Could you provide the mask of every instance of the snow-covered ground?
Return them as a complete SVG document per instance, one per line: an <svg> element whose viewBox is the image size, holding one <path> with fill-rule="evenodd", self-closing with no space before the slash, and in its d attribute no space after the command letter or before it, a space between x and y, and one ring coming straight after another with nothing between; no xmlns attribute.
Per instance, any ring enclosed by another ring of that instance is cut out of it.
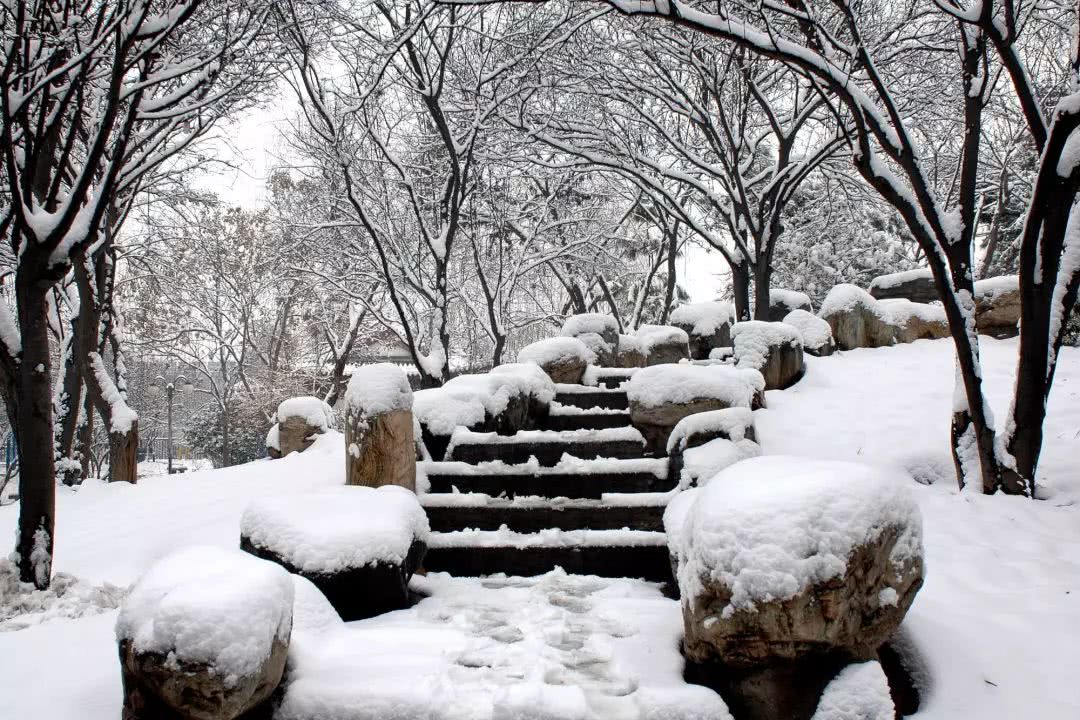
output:
<svg viewBox="0 0 1080 720"><path fill-rule="evenodd" d="M924 519L928 579L903 626L928 685L920 718L931 720L959 718L1073 720L1080 712L1080 514L1080 350L1064 349L1049 407L1046 445L1040 475L1046 502L956 492L947 445L953 378L951 344L942 340L807 359L807 376L790 390L767 393L768 409L754 413L764 454L789 454L886 464L905 468L933 486L913 485ZM531 581L469 581L435 576L418 581L433 596L409 610L345 626L334 640L309 657L312 684L324 676L335 692L390 692L394 686L418 698L422 706L457 711L453 717L542 717L545 708L569 718L648 717L646 710L685 701L705 712L713 696L679 684L675 640L679 626L679 606L644 583L568 577L556 573ZM114 720L120 714L121 692L114 629L119 595L157 558L189 544L238 545L240 515L249 500L343 483L344 451L341 435L330 433L304 454L227 469L146 478L136 486L91 482L77 490L59 489L55 569L66 575L49 594L22 596L14 609L10 566L0 562L0 718ZM985 373L995 413L1005 416L1015 359L1015 341L983 340ZM18 507L0 507L0 537L13 538ZM630 699L618 692L635 687Z"/></svg>

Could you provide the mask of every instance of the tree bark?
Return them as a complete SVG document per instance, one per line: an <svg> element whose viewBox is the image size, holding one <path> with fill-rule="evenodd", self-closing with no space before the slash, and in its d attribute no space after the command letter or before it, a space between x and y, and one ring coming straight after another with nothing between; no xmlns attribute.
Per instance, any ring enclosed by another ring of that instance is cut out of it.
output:
<svg viewBox="0 0 1080 720"><path fill-rule="evenodd" d="M732 289L737 321L751 320L749 295L750 285L750 276L748 264L743 260L739 262L731 264L732 278Z"/></svg>
<svg viewBox="0 0 1080 720"><path fill-rule="evenodd" d="M760 260L754 267L754 319L760 321L769 321L770 309L770 291L772 268L770 264Z"/></svg>

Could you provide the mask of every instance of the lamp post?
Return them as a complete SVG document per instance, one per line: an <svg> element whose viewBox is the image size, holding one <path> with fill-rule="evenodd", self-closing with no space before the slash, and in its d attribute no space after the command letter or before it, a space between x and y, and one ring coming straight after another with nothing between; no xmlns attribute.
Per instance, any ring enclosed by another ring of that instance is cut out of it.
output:
<svg viewBox="0 0 1080 720"><path fill-rule="evenodd" d="M164 387L167 400L167 474L173 474L173 405L176 385L180 385L186 393L191 393L194 389L193 385L183 374L178 374L171 382L159 374L150 385L150 393L155 396L160 394L162 385Z"/></svg>

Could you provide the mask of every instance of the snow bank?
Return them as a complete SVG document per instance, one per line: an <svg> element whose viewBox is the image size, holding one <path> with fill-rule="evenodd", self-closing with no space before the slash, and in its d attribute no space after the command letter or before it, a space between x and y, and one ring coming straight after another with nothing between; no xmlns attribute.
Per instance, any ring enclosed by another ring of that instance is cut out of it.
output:
<svg viewBox="0 0 1080 720"><path fill-rule="evenodd" d="M993 300L1002 295L1017 291L1019 287L1018 275L1008 275L982 279L974 282L974 293L975 297L981 300Z"/></svg>
<svg viewBox="0 0 1080 720"><path fill-rule="evenodd" d="M370 417L400 410L411 409L413 402L413 396L407 377L400 367L389 363L378 363L358 367L352 374L346 390L345 407L347 412L355 412L362 417Z"/></svg>
<svg viewBox="0 0 1080 720"><path fill-rule="evenodd" d="M557 337L539 340L526 346L520 350L517 357L518 363L534 363L540 366L550 365L566 359L577 359L587 364L595 362L597 355L580 340L575 337Z"/></svg>
<svg viewBox="0 0 1080 720"><path fill-rule="evenodd" d="M731 334L736 365L741 368L759 369L764 367L772 349L784 345L798 346L801 351L802 345L802 337L798 329L781 322L745 321L736 324L732 327Z"/></svg>
<svg viewBox="0 0 1080 720"><path fill-rule="evenodd" d="M750 407L755 391L764 389L764 380L757 370L748 371L725 365L704 366L685 364L664 364L641 369L623 386L631 403L645 407L660 407L673 404L685 404L697 399L709 398L720 400L730 407Z"/></svg>
<svg viewBox="0 0 1080 720"><path fill-rule="evenodd" d="M177 660L208 665L227 675L245 676L256 673L270 654L275 638L285 641L290 636L294 590L290 575L280 566L239 551L206 546L190 546L160 560L137 582L124 602L116 622L116 637L121 640L131 640L137 652L172 653Z"/></svg>
<svg viewBox="0 0 1080 720"><path fill-rule="evenodd" d="M787 289L776 288L769 291L770 306L782 306L790 310L812 308L812 303L810 298L806 293Z"/></svg>
<svg viewBox="0 0 1080 720"><path fill-rule="evenodd" d="M866 291L852 284L843 283L835 286L830 290L818 311L818 315L823 318L842 313L850 312L857 307L863 307L874 313L884 322L888 322L889 318L876 299Z"/></svg>
<svg viewBox="0 0 1080 720"><path fill-rule="evenodd" d="M693 335L704 336L714 335L722 325L732 323L734 319L734 309L732 303L721 301L709 302L682 304L671 312L670 320L673 325L686 326L691 326Z"/></svg>
<svg viewBox="0 0 1080 720"><path fill-rule="evenodd" d="M397 486L370 487L347 486L310 493L277 496L254 501L243 513L240 524L241 534L256 546L271 551L304 573L332 573L351 568L359 568L379 562L397 565L404 561L414 540L426 540L430 531L427 518L414 493Z"/></svg>
<svg viewBox="0 0 1080 720"><path fill-rule="evenodd" d="M0 558L0 632L19 630L58 618L77 618L100 613L119 607L127 592L126 588L107 583L97 585L65 573L54 573L49 588L39 591L33 584L20 582L17 567L6 558Z"/></svg>
<svg viewBox="0 0 1080 720"><path fill-rule="evenodd" d="M685 345L689 343L688 333L681 329L673 326L645 324L638 328L635 334L641 344L642 350L646 355L650 354L653 348L660 345L671 345L676 344Z"/></svg>
<svg viewBox="0 0 1080 720"><path fill-rule="evenodd" d="M876 289L883 290L891 289L910 282L918 280L928 280L933 281L933 276L931 271L927 268L915 269L888 274L877 277L872 280L869 287L872 290Z"/></svg>
<svg viewBox="0 0 1080 720"><path fill-rule="evenodd" d="M871 661L847 666L827 685L811 720L893 720L895 712L886 676L878 661Z"/></svg>
<svg viewBox="0 0 1080 720"><path fill-rule="evenodd" d="M755 607L755 603L789 599L811 586L845 574L848 558L855 548L873 540L887 527L899 528L900 534L890 558L898 565L922 555L921 516L908 488L911 482L904 474L860 464L782 456L767 456L741 461L720 472L703 488L687 517L678 554L682 559L678 577L684 598L695 598L706 581L730 587L732 595L724 616Z"/></svg>
<svg viewBox="0 0 1080 720"><path fill-rule="evenodd" d="M685 450L682 456L682 469L680 479L682 485L706 486L714 476L735 463L761 455L761 448L756 442L744 439L733 441L718 437L702 445Z"/></svg>
<svg viewBox="0 0 1080 720"><path fill-rule="evenodd" d="M576 337L583 334L592 333L602 336L607 335L619 335L618 323L613 316L599 313L586 313L571 316L564 322L561 333L565 337Z"/></svg>
<svg viewBox="0 0 1080 720"><path fill-rule="evenodd" d="M782 322L797 329L802 339L804 347L813 348L818 348L829 345L832 340L831 328L828 322L805 310L797 309L787 314Z"/></svg>
<svg viewBox="0 0 1080 720"><path fill-rule="evenodd" d="M667 444L668 455L678 450L686 450L687 443L693 436L708 435L722 435L734 442L744 439L746 429L753 427L753 414L749 408L740 406L692 414L679 421L672 431Z"/></svg>
<svg viewBox="0 0 1080 720"><path fill-rule="evenodd" d="M280 452L280 432L278 423L274 423L269 430L265 439L265 447L269 449L273 449Z"/></svg>
<svg viewBox="0 0 1080 720"><path fill-rule="evenodd" d="M294 590L293 617L293 637L300 633L323 634L344 628L344 622L322 592L309 580L301 575L291 574Z"/></svg>

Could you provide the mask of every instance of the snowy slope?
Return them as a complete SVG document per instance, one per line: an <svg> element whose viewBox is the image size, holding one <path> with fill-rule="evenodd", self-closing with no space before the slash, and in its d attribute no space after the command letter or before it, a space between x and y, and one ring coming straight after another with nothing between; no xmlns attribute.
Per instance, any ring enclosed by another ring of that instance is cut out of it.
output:
<svg viewBox="0 0 1080 720"><path fill-rule="evenodd" d="M1072 720L1080 715L1080 539L1080 370L1080 350L1064 350L1049 408L1047 440L1040 476L1048 502L956 493L947 444L952 378L951 343L942 340L807 359L806 377L787 391L768 392L768 409L754 412L758 436L765 453L857 460L907 468L938 484L913 488L923 515L928 578L903 627L931 680L921 719ZM127 586L158 557L187 544L238 545L240 515L249 500L343 483L344 452L340 435L329 433L305 453L225 470L146 478L136 486L90 483L77 491L59 488L56 570L80 578L80 592L101 602L86 602L85 618L22 615L17 625L0 620L0 718L113 720L120 715L121 690L113 626L115 588L94 594L91 586L105 582ZM517 690L455 683L488 674L550 671L552 679L593 658L570 647L583 639L585 649L603 649L602 673L590 692L558 691L551 701L598 714L606 701L602 689L632 680L640 685L633 704L652 694L668 697L651 708L688 701L703 708L710 694L691 699L676 677L678 656L672 648L679 621L677 604L638 584L606 581L603 587L548 581L480 587L435 576L426 581L435 596L411 610L345 626L368 642L369 660L352 656L347 667L364 672L415 661L417 682L408 688L415 696L423 686L450 698L513 717L517 707L538 707L536 683ZM1005 417L1017 342L982 338L985 372L999 422ZM523 629L525 646L510 642L499 655L468 652L493 645L483 633L494 616ZM18 508L0 507L0 538L13 539ZM639 711L646 717L648 708L616 700L611 713ZM556 612L584 599L592 606L587 614ZM487 669L468 667L486 659L503 663ZM343 690L362 686L351 673ZM313 668L334 658L310 656ZM435 654L442 639L453 652ZM627 629L644 629L624 639L618 636ZM530 646L542 655L517 654ZM470 596L481 602L469 610ZM49 698L44 714L39 699Z"/></svg>

